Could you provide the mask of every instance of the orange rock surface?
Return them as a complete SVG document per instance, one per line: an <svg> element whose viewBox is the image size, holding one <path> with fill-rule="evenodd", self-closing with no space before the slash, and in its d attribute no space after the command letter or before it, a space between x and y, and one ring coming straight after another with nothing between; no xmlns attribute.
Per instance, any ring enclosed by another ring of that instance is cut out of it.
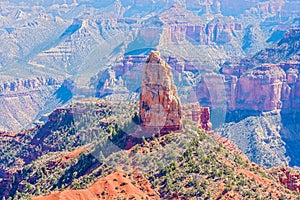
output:
<svg viewBox="0 0 300 200"><path fill-rule="evenodd" d="M135 186L130 179L126 177L123 173L119 172L115 172L105 177L100 179L93 184L87 189L75 190L66 190L61 192L53 193L47 196L41 196L33 198L33 200L55 200L59 199L64 200L80 200L103 199L113 199L124 198L143 199L141 198L148 199L159 199L155 191L148 186L150 184L145 180L141 181L142 177L138 175L134 175L135 180L138 182Z"/></svg>
<svg viewBox="0 0 300 200"><path fill-rule="evenodd" d="M140 118L142 122L142 126L148 128L167 132L170 130L179 130L181 127L181 106L180 101L177 94L177 90L175 85L173 79L171 68L165 61L160 58L160 52L152 51L149 56L144 67L142 83L140 98Z"/></svg>

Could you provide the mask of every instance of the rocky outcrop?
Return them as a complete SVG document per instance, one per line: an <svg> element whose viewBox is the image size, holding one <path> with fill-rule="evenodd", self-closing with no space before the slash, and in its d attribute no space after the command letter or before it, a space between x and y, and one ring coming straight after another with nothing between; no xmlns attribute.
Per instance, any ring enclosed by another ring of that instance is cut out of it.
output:
<svg viewBox="0 0 300 200"><path fill-rule="evenodd" d="M54 79L55 78L47 77L35 77L37 78L27 79L20 79L9 81L4 81L1 83L0 84L0 96L6 96L4 95L8 92L18 92L26 90L35 89L37 89L42 86L52 86L60 84L58 83L60 82Z"/></svg>
<svg viewBox="0 0 300 200"><path fill-rule="evenodd" d="M279 169L280 174L279 179L280 183L281 183L286 186L289 190L300 192L300 173L298 172L292 172L288 169L283 167Z"/></svg>
<svg viewBox="0 0 300 200"><path fill-rule="evenodd" d="M208 131L212 129L212 123L210 121L210 109L208 107L204 107L200 109L200 118L201 128Z"/></svg>
<svg viewBox="0 0 300 200"><path fill-rule="evenodd" d="M174 84L173 78L170 66L166 62L160 58L160 53L153 50L150 54L147 60L144 68L140 98L140 111L139 115L141 120L141 125L147 129L157 132L165 133L181 129L181 104L177 94L177 90Z"/></svg>
<svg viewBox="0 0 300 200"><path fill-rule="evenodd" d="M212 20L202 21L199 17L195 15L191 12L179 6L174 6L167 11L159 15L157 22L152 22L155 24L164 24L164 34L167 40L168 44L176 43L181 42L186 40L191 42L194 44L206 45L214 43L221 45L227 44L228 43L235 39L238 34L243 28L242 23L236 22L231 18L225 17L217 17ZM172 26L169 25L172 24Z"/></svg>
<svg viewBox="0 0 300 200"><path fill-rule="evenodd" d="M202 107L198 104L200 103L187 103L182 106L182 114L185 119L188 119L197 123L199 128L204 130L209 131L212 129L212 124L210 121L210 111L209 107Z"/></svg>
<svg viewBox="0 0 300 200"><path fill-rule="evenodd" d="M46 102L51 100L54 105L54 98L52 99L50 98L58 87L59 87L60 81L49 77L37 77L30 79L20 79L9 81L3 81L0 85L0 98L1 102L0 107L0 130L18 130L33 123L41 110L51 108L52 104L46 104Z"/></svg>
<svg viewBox="0 0 300 200"><path fill-rule="evenodd" d="M96 94L96 97L100 97L100 98L104 97L108 95L120 93L125 93L129 91L124 87L124 83L122 78L120 77L117 79L115 71L112 70L112 69L108 69L101 73L101 77L99 77Z"/></svg>
<svg viewBox="0 0 300 200"><path fill-rule="evenodd" d="M299 71L300 67L299 50L299 39L300 31L297 29L288 31L284 38L273 47L262 51L258 53L251 58L247 58L239 60L233 60L229 62L225 62L220 70L220 74L210 75L212 74L204 75L196 87L197 95L201 105L212 107L222 107L228 112L239 111L249 111L260 112L277 110L281 110L285 112L300 111L300 106L299 102L300 96L299 92L300 86Z"/></svg>

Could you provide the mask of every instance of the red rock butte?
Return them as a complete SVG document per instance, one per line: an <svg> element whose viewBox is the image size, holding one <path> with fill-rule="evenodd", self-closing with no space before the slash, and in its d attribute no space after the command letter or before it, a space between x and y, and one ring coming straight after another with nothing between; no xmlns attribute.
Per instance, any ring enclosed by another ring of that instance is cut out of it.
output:
<svg viewBox="0 0 300 200"><path fill-rule="evenodd" d="M144 67L143 74L140 98L140 106L139 114L141 121L142 132L146 135L144 136L155 134L166 134L171 131L181 130L181 120L182 116L181 111L181 105L173 79L171 68L164 60L160 58L160 53L157 51L152 51L147 59Z"/></svg>
<svg viewBox="0 0 300 200"><path fill-rule="evenodd" d="M192 103L184 104L182 107L182 112L183 118L188 119L198 124L198 128L201 129L208 131L212 130L212 124L210 121L210 108L208 107L202 107L198 104L200 103L194 102L196 103Z"/></svg>

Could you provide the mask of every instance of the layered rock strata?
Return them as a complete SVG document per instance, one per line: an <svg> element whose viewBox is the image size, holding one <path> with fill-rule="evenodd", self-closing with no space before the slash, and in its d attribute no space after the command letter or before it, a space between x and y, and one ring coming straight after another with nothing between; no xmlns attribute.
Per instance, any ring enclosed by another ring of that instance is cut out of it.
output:
<svg viewBox="0 0 300 200"><path fill-rule="evenodd" d="M30 125L37 120L39 113L48 108L52 108L53 104L46 105L46 103L59 86L61 84L60 81L50 77L34 77L36 78L24 79L18 79L9 81L5 80L1 80L0 85L0 130L5 130L9 131L18 130Z"/></svg>
<svg viewBox="0 0 300 200"><path fill-rule="evenodd" d="M182 106L182 112L183 118L184 118L188 119L197 123L199 128L204 130L209 131L212 129L212 124L210 121L210 111L209 107L202 107L198 104L200 103L187 103Z"/></svg>
<svg viewBox="0 0 300 200"><path fill-rule="evenodd" d="M141 125L146 132L158 133L158 132L162 134L181 129L181 104L177 94L177 90L173 80L173 78L170 66L163 60L160 57L160 53L156 51L152 51L148 57L144 68L142 82L140 97L140 113Z"/></svg>
<svg viewBox="0 0 300 200"><path fill-rule="evenodd" d="M59 83L59 81L54 79L55 78L47 77L34 77L36 78L26 79L20 79L9 81L5 81L1 80L0 85L0 90L1 96L5 96L5 95L10 93L11 92L22 92L26 90L31 90L38 89L43 86L51 86L58 85Z"/></svg>
<svg viewBox="0 0 300 200"><path fill-rule="evenodd" d="M291 112L300 111L300 95L299 91L300 81L299 75L300 65L298 39L299 41L300 31L296 29L290 31L286 34L284 39L279 42L274 48L267 49L258 53L253 57L224 63L219 74L211 75L204 75L198 84L196 89L200 105L212 107L221 107L225 109L229 112L238 111L242 111L264 112L268 111L281 110L288 113ZM283 49L290 49L287 51Z"/></svg>
<svg viewBox="0 0 300 200"><path fill-rule="evenodd" d="M207 21L202 20L191 12L180 6L173 5L173 7L159 15L159 17L154 19L153 24L160 24L164 26L164 31L165 39L167 44L177 44L183 41L189 41L194 44L207 45L215 43L219 45L223 45L231 42L236 39L237 35L242 31L243 25L239 22L237 22L227 17L220 17Z"/></svg>

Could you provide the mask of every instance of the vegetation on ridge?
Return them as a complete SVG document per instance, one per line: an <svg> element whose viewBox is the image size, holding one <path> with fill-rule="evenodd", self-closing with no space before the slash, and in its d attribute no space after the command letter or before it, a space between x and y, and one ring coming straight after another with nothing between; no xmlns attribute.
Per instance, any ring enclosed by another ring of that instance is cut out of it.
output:
<svg viewBox="0 0 300 200"><path fill-rule="evenodd" d="M149 181L152 189L156 191L162 199L176 198L183 199L197 198L206 199L221 199L234 198L261 199L296 198L297 195L287 190L277 182L277 178L264 169L252 164L247 160L221 146L208 135L199 129L195 123L186 119L183 120L184 128L183 133L173 133L160 137L141 138L141 143L135 145L131 148L126 149L122 143L124 135L129 133L125 127L138 125L129 119L136 119L136 104L129 104L113 108L108 102L102 101L99 109L99 101L79 103L71 107L89 111L77 116L82 120L73 120L70 127L61 124L65 118L57 118L56 125L56 129L44 138L43 148L50 144L57 144L64 143L73 144L73 147L66 148L50 149L48 153L40 156L14 172L8 189L11 199L27 199L34 196L45 195L55 191L59 191L88 188L100 178L111 174L115 171L124 171L127 177L133 181L129 184L137 185L133 174L139 171L143 177ZM85 137L85 139L73 139L72 135L79 137ZM97 110L98 115L92 115L92 110ZM122 119L123 123L116 124L117 119ZM69 133L70 137L66 140L61 138L69 136L63 132ZM23 148L35 144L28 142ZM102 128L98 132L93 127ZM73 151L69 153L62 153L62 151ZM66 113L63 108L59 113ZM78 131L71 131L75 126ZM21 151L16 148L16 155ZM131 116L125 120L124 115ZM58 130L62 130L60 134L56 134ZM98 194L102 197L108 194ZM83 144L84 149L80 148Z"/></svg>

